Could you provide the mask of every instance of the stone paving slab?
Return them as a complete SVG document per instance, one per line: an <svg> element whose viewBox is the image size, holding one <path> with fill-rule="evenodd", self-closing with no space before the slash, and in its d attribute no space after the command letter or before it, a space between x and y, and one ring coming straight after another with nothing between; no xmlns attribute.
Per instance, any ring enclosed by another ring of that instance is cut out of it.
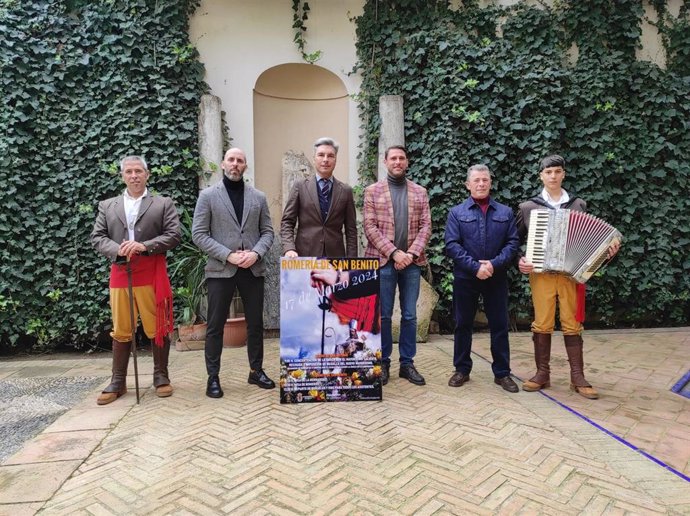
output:
<svg viewBox="0 0 690 516"><path fill-rule="evenodd" d="M19 451L4 462L5 465L27 464L86 459L107 434L106 430L74 430L66 432L44 432L30 441Z"/></svg>
<svg viewBox="0 0 690 516"><path fill-rule="evenodd" d="M8 504L29 503L34 507L36 502L42 502L51 498L56 491L75 470L82 464L83 460L74 460L49 463L10 465L0 465L0 514L14 514L15 507L7 507L1 504ZM30 509L25 506L25 510Z"/></svg>
<svg viewBox="0 0 690 516"><path fill-rule="evenodd" d="M221 379L227 396L220 400L206 399L203 352L172 353L171 374L176 390L172 398L158 400L150 387L150 375L141 379L145 393L139 406L132 391L107 407L95 407L96 388L36 440L79 433L103 438L90 440L92 450L84 460L58 460L40 466L61 467L62 480L55 480L38 499L31 488L39 474L32 463L0 466L0 497L0 514L45 514L365 514L690 514L690 484L558 404L574 406L581 415L602 424L625 404L624 390L606 390L617 382L611 375L622 370L620 377L637 375L634 365L604 362L632 360L605 353L596 365L607 368L606 375L593 371L588 378L603 392L601 401L581 400L567 389L567 364L556 358L554 387L546 391L551 398L535 393L507 394L493 383L489 364L481 358L488 349L488 336L479 334L475 342L475 368L470 382L458 390L446 386L452 370L452 339L439 336L420 346L416 364L427 379L427 387L417 387L397 377L397 367L381 402L332 403L317 405L280 405L277 391L264 391L246 384L246 350L224 350ZM688 444L688 435L681 432L687 406L673 402L648 405L645 417L657 415L665 430L653 435L672 449ZM527 375L531 370L529 334L511 334L515 373ZM672 370L690 335L686 330L683 338L673 334L665 358L657 358L658 368L646 380ZM278 344L267 339L266 369L270 376L277 377ZM643 432L648 421L630 410ZM96 368L109 367L109 357L97 360ZM666 393L660 390L655 400L666 400ZM628 346L645 346L643 339ZM636 391L629 391L637 404Z"/></svg>
<svg viewBox="0 0 690 516"><path fill-rule="evenodd" d="M690 477L690 400L669 390L682 375L690 369L690 328L672 329L599 330L584 332L585 373L588 379L600 392L600 400L588 400L569 390L569 368L561 334L557 333L552 338L551 387L544 392L635 446L656 457L685 475ZM523 379L530 378L534 373L533 346L530 333L511 333L511 363L514 375ZM488 339L482 337L477 340L474 351L484 358L490 358Z"/></svg>
<svg viewBox="0 0 690 516"><path fill-rule="evenodd" d="M176 353L171 369L177 392L166 401L147 394L139 407L135 405L44 507L45 514L102 513L123 514L313 514L352 513L384 514L499 513L591 514L625 512L654 514L690 512L683 495L690 485L541 395L530 393L507 394L493 384L489 364L477 359L471 382L456 390L445 385L451 370L452 343L445 338L420 347L417 362L429 385L418 387L394 376L384 392L384 402L287 406L279 404L277 391L262 391L246 384L246 350L224 350L221 378L227 395L221 400L206 399L202 352ZM277 342L271 341L267 347L266 364L277 364ZM267 367L268 374L277 376L277 367ZM130 392L120 402L133 397Z"/></svg>
<svg viewBox="0 0 690 516"><path fill-rule="evenodd" d="M27 438L36 435L63 414L96 385L103 381L97 377L71 376L58 376L54 374L57 369L67 370L66 366L51 366L50 376L24 377L10 376L0 381L0 436L0 462L18 450ZM32 368L21 366L18 370L32 370L40 373L41 369Z"/></svg>

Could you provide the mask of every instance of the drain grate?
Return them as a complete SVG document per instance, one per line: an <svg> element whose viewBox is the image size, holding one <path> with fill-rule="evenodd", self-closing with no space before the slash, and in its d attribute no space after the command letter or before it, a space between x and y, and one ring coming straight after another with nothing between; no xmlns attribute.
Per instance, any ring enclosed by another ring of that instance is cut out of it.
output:
<svg viewBox="0 0 690 516"><path fill-rule="evenodd" d="M690 370L671 388L671 391L685 397L690 399Z"/></svg>

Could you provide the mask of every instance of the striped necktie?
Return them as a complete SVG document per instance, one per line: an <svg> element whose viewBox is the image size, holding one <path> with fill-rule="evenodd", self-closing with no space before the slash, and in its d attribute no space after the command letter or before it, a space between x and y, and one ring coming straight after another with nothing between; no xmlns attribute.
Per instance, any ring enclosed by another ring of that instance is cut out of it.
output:
<svg viewBox="0 0 690 516"><path fill-rule="evenodd" d="M320 185L319 192L319 202L322 216L322 220L326 221L325 220L328 214L330 204L331 182L328 180L323 178L319 180Z"/></svg>

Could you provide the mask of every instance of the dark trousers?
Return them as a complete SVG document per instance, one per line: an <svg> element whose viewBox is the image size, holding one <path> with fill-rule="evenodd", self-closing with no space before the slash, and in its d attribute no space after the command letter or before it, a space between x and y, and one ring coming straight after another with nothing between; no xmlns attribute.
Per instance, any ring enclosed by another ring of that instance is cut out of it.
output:
<svg viewBox="0 0 690 516"><path fill-rule="evenodd" d="M205 355L206 367L208 375L218 375L220 370L220 361L223 348L223 339L224 325L228 317L230 306L236 287L244 304L248 340L247 349L250 368L254 370L262 369L263 357L263 321L264 277L255 277L249 269L240 268L232 278L207 278L208 300L208 322L205 344Z"/></svg>
<svg viewBox="0 0 690 516"><path fill-rule="evenodd" d="M495 377L500 378L510 375L510 356L508 334L508 285L506 276L490 277L486 280L455 278L453 285L453 308L455 321L454 342L454 362L455 370L467 375L472 370L471 348L472 342L473 324L478 305L479 298L481 295L489 325L491 337L492 369Z"/></svg>

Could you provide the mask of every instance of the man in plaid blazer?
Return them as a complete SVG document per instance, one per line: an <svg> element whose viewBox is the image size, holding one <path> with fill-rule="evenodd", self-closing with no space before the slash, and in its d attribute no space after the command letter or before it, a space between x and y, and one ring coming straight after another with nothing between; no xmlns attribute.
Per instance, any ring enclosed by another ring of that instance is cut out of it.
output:
<svg viewBox="0 0 690 516"><path fill-rule="evenodd" d="M384 162L388 172L387 177L365 188L364 205L364 231L368 241L365 256L379 258L381 264L380 275L381 336L383 365L382 384L387 384L390 374L390 359L393 344L391 323L396 287L400 290L401 320L399 341L400 365L399 376L417 385L425 385L425 380L415 367L417 321L416 316L416 305L419 294L422 267L427 263L424 249L431 235L431 222L430 209L426 189L406 178L406 174L409 164L405 146L392 146L385 151Z"/></svg>

